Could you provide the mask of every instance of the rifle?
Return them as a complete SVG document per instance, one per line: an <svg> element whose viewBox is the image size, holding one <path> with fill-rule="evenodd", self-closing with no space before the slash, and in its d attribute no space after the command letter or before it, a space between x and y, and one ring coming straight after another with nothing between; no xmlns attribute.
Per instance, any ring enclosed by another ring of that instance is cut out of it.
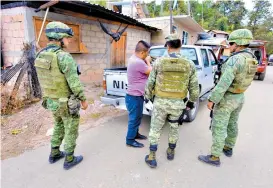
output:
<svg viewBox="0 0 273 188"><path fill-rule="evenodd" d="M211 122L210 123L209 129L210 131L212 127L213 113L213 109L215 104L213 104L212 109L210 113Z"/></svg>
<svg viewBox="0 0 273 188"><path fill-rule="evenodd" d="M185 104L187 102L185 110L184 108L182 112L182 113L179 118L178 120L171 120L167 117L168 122L173 123L178 123L178 125L182 125L184 121L184 117L186 112L187 111L187 107L191 109L194 108L194 103L190 101L189 102L187 97L184 99L183 100Z"/></svg>

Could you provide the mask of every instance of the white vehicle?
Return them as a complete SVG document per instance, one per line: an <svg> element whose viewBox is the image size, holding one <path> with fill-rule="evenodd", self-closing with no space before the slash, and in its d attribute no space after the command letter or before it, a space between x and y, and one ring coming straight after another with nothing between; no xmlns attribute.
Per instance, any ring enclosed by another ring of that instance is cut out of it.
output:
<svg viewBox="0 0 273 188"><path fill-rule="evenodd" d="M268 65L273 65L273 54L271 54L268 59Z"/></svg>
<svg viewBox="0 0 273 188"><path fill-rule="evenodd" d="M214 86L214 73L216 69L217 63L216 57L210 47L203 46L183 45L181 49L182 55L193 61L196 67L198 75L198 79L200 92L200 99L205 100ZM103 83L105 91L105 95L101 97L101 101L105 104L113 105L117 108L126 110L125 99L127 87L127 67L123 68L112 68L104 70L104 78ZM168 52L164 46L155 46L151 48L149 53L153 60L166 54ZM197 114L199 105L199 100L195 102L195 108L187 112L186 115L185 121L190 122L194 120ZM151 112L148 112L144 107L143 114L151 115Z"/></svg>

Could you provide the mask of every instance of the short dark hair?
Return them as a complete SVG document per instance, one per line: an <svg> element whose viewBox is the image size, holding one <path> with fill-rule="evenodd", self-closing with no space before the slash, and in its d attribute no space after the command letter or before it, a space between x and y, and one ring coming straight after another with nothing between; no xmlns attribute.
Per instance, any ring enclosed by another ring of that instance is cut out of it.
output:
<svg viewBox="0 0 273 188"><path fill-rule="evenodd" d="M182 44L180 39L176 39L178 40L167 41L165 45L166 48L167 46L167 45L171 48L172 48L176 49L181 48Z"/></svg>
<svg viewBox="0 0 273 188"><path fill-rule="evenodd" d="M149 44L146 42L142 40L140 40L137 44L135 50L135 52L148 51L150 48L151 47L150 44Z"/></svg>

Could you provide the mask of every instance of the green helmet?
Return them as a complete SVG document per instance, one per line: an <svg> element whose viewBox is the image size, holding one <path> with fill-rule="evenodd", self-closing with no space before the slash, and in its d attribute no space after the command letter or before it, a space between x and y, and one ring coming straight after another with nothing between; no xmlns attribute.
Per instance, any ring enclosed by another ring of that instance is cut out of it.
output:
<svg viewBox="0 0 273 188"><path fill-rule="evenodd" d="M228 42L231 43L229 42L234 42L238 45L245 45L249 44L252 39L253 41L253 36L251 31L247 29L239 29L234 31L229 35Z"/></svg>
<svg viewBox="0 0 273 188"><path fill-rule="evenodd" d="M47 24L45 32L46 32L46 36L51 39L54 39L59 40L65 37L72 37L74 35L73 31L70 27L65 24L61 22L55 22L55 21Z"/></svg>

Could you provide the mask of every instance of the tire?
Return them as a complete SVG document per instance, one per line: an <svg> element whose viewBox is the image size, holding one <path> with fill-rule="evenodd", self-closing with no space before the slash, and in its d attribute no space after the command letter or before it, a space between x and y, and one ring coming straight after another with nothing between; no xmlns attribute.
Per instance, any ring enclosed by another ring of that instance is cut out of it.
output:
<svg viewBox="0 0 273 188"><path fill-rule="evenodd" d="M263 72L265 73L261 73L258 77L258 80L263 81L265 77L266 72Z"/></svg>
<svg viewBox="0 0 273 188"><path fill-rule="evenodd" d="M195 108L191 110L186 110L186 114L185 112L186 118L183 120L186 122L191 122L195 120L193 119L195 119L198 112L199 107L199 103L200 103L199 99L193 104L195 104Z"/></svg>

